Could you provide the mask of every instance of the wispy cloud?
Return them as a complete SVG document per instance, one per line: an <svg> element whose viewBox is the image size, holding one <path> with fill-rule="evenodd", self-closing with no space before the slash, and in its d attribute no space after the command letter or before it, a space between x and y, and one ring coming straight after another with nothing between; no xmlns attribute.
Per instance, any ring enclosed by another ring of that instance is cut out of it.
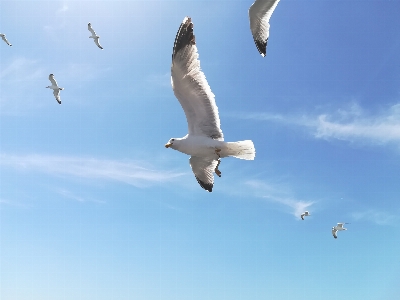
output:
<svg viewBox="0 0 400 300"><path fill-rule="evenodd" d="M255 191L256 196L266 199L271 202L277 203L285 206L290 209L291 213L298 218L302 212L303 213L309 207L315 203L315 201L306 201L297 199L291 196L287 189L273 185L267 183L259 180L246 181L246 185L252 188L253 191Z"/></svg>
<svg viewBox="0 0 400 300"><path fill-rule="evenodd" d="M171 73L167 72L163 74L153 74L148 76L146 80L149 83L153 86L154 85L156 85L162 87L171 88L171 79L170 74Z"/></svg>
<svg viewBox="0 0 400 300"><path fill-rule="evenodd" d="M173 171L167 171L146 166L145 162L126 160L114 160L80 157L63 156L41 155L37 154L27 155L16 155L0 154L0 165L3 167L10 167L20 171L41 172L56 176L66 176L78 178L96 179L123 182L138 187L145 187L154 184L171 181L184 174Z"/></svg>
<svg viewBox="0 0 400 300"><path fill-rule="evenodd" d="M69 6L65 3L64 2L61 8L57 10L57 13L61 13L65 12L69 10Z"/></svg>
<svg viewBox="0 0 400 300"><path fill-rule="evenodd" d="M328 113L313 115L287 115L260 113L231 114L232 117L279 123L289 126L295 126L299 128L306 128L315 138L324 139L337 139L352 142L380 145L392 143L400 147L400 102L377 114L370 114L355 103L351 103L346 109L339 109L332 113Z"/></svg>
<svg viewBox="0 0 400 300"><path fill-rule="evenodd" d="M374 210L370 209L372 210L367 210L365 211L352 213L352 216L356 221L363 220L367 221L372 222L378 225L390 225L394 223L398 218L395 216L386 212L382 212Z"/></svg>
<svg viewBox="0 0 400 300"><path fill-rule="evenodd" d="M77 195L74 193L68 190L64 189L57 189L56 192L63 197L67 199L71 199L75 201L82 202L94 202L100 204L104 204L105 202L105 201L94 199L90 197L80 196L82 195Z"/></svg>

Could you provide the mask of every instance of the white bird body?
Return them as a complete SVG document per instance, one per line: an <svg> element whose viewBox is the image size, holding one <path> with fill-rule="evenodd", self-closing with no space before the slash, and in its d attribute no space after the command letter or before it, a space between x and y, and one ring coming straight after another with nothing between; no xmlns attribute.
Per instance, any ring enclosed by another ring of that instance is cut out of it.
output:
<svg viewBox="0 0 400 300"><path fill-rule="evenodd" d="M91 25L91 23L88 23L88 29L91 33L91 37L90 35L89 38L93 38L94 41L97 46L101 49L102 49L104 48L100 45L99 40L100 36L98 36L94 30Z"/></svg>
<svg viewBox="0 0 400 300"><path fill-rule="evenodd" d="M0 33L0 36L5 43L7 43L7 45L12 46L12 44L10 44L5 35L5 34Z"/></svg>
<svg viewBox="0 0 400 300"><path fill-rule="evenodd" d="M339 231L343 231L348 229L346 228L344 228L344 224L350 224L348 223L337 223L337 225L333 227L332 228L332 234L335 239L337 238L337 232Z"/></svg>
<svg viewBox="0 0 400 300"><path fill-rule="evenodd" d="M46 88L54 89L53 90L53 94L58 103L61 104L60 93L60 91L64 89L64 88L59 87L55 79L53 74L50 74L49 77L49 79L52 84L51 86L47 86Z"/></svg>
<svg viewBox="0 0 400 300"><path fill-rule="evenodd" d="M250 27L253 37L254 41L259 52L263 57L266 55L266 49L269 36L269 30L270 26L269 21L273 12L277 5L280 0L256 0L251 6L249 10Z"/></svg>
<svg viewBox="0 0 400 300"><path fill-rule="evenodd" d="M221 173L218 169L220 158L231 156L243 159L253 160L255 156L255 151L253 142L249 140L229 143L224 142L223 134L220 125L220 121L217 107L215 101L215 97L208 84L204 74L201 70L193 30L193 24L190 18L186 17L181 24L176 37L173 50L171 72L171 82L174 93L176 97L179 101L185 113L188 124L188 134L182 138L174 138L169 140L165 147L174 149L191 156L189 161L193 172L199 184L207 191L211 192L214 184L214 171L219 177Z"/></svg>
<svg viewBox="0 0 400 300"><path fill-rule="evenodd" d="M310 216L309 212L307 211L305 211L305 212L301 214L301 218L303 221L305 216Z"/></svg>

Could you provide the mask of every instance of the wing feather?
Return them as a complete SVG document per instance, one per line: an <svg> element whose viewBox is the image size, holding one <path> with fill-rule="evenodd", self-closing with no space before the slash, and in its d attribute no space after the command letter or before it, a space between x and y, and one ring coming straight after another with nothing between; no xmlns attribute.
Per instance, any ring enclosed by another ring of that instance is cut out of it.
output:
<svg viewBox="0 0 400 300"><path fill-rule="evenodd" d="M95 31L94 30L91 25L91 23L88 23L88 30L93 34L91 35L96 35Z"/></svg>
<svg viewBox="0 0 400 300"><path fill-rule="evenodd" d="M60 90L58 89L54 90L53 89L53 94L55 97L55 98L60 105L61 103L60 95Z"/></svg>
<svg viewBox="0 0 400 300"><path fill-rule="evenodd" d="M172 57L171 76L171 82L173 90L183 109L187 118L189 134L206 136L219 140L223 140L223 134L220 128L220 120L214 96L204 74L201 69L193 30L193 24L190 18L186 17L180 26L175 39Z"/></svg>
<svg viewBox="0 0 400 300"><path fill-rule="evenodd" d="M50 82L51 80L52 85L58 86L57 85L57 83L55 79L53 74L50 74L49 77Z"/></svg>
<svg viewBox="0 0 400 300"><path fill-rule="evenodd" d="M269 30L270 26L269 21L271 16L277 5L280 0L257 0L250 6L249 12L250 26L254 41L259 52L263 57L266 55L266 51L267 43L269 36Z"/></svg>
<svg viewBox="0 0 400 300"><path fill-rule="evenodd" d="M200 157L192 156L191 156L189 160L189 162L196 179L202 188L210 192L212 192L212 190L214 182L214 176L213 174L216 167L219 161Z"/></svg>

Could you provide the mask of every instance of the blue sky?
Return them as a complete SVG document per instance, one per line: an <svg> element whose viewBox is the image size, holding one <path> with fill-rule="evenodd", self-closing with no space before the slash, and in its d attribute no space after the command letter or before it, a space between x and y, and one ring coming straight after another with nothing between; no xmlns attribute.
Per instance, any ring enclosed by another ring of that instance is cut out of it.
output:
<svg viewBox="0 0 400 300"><path fill-rule="evenodd" d="M0 42L0 299L274 299L398 299L400 278L400 184L400 76L399 1L280 1L271 19L270 37L265 59L259 55L251 37L247 12L253 0L235 1L104 1L0 1L0 32L5 33L12 47ZM173 41L184 16L192 17L202 68L215 95L226 142L252 139L256 148L256 159L250 162L227 157L221 164L222 178L217 178L213 192L209 193L200 188L191 171L186 155L163 147L170 138L183 136L188 132L185 116L170 87L170 69ZM50 72L64 89L61 93L62 105L58 105L47 85ZM340 232L337 240L333 239L330 228L338 222L349 222L347 232ZM102 51L89 38L88 21L101 37ZM312 215L302 222L298 214L308 209Z"/></svg>

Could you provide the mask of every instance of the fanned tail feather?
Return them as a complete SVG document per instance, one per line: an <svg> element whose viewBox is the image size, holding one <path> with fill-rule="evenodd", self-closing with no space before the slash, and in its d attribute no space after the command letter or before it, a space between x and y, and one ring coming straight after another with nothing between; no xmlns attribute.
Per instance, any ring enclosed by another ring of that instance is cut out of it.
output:
<svg viewBox="0 0 400 300"><path fill-rule="evenodd" d="M226 150L225 148L222 154L222 157L229 156L235 157L241 159L250 160L254 160L255 156L255 148L253 142L250 140L243 140L245 141L231 142L227 142L226 145Z"/></svg>

